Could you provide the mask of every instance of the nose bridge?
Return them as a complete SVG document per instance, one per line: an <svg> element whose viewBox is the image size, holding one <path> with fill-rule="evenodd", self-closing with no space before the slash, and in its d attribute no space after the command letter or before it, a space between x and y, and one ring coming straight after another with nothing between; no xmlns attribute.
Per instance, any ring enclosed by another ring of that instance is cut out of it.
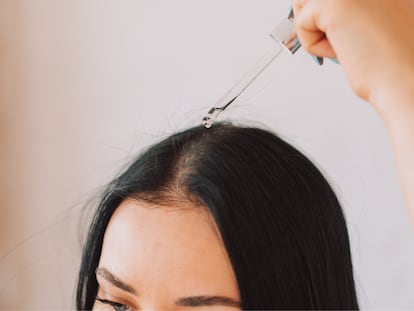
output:
<svg viewBox="0 0 414 311"><path fill-rule="evenodd" d="M157 276L153 276L151 282L146 282L146 286L143 290L139 300L140 306L140 310L149 311L156 311L160 310L164 311L171 310L178 310L174 304L174 298L171 293L169 289L169 281L162 277L160 278L161 273Z"/></svg>
<svg viewBox="0 0 414 311"><path fill-rule="evenodd" d="M164 311L168 311L179 310L170 303L168 304L159 300L160 299L155 299L153 300L148 301L144 304L142 304L140 310L147 311L157 311L161 310Z"/></svg>

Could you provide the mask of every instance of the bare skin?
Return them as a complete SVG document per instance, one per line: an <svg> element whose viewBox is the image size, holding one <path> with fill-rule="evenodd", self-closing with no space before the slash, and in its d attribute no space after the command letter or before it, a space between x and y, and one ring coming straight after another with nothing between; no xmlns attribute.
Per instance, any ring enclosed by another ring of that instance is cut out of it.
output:
<svg viewBox="0 0 414 311"><path fill-rule="evenodd" d="M297 32L302 44L309 53L323 57L337 58L355 94L367 101L376 109L382 118L391 138L402 187L411 219L414 225L414 37L412 33L414 26L414 0L292 0L296 19L295 23Z"/></svg>
<svg viewBox="0 0 414 311"><path fill-rule="evenodd" d="M106 229L101 257L96 273L99 287L94 310L237 310L241 309L238 285L228 256L214 222L209 213L202 207L183 204L168 207L152 205L131 199L127 199L117 208Z"/></svg>

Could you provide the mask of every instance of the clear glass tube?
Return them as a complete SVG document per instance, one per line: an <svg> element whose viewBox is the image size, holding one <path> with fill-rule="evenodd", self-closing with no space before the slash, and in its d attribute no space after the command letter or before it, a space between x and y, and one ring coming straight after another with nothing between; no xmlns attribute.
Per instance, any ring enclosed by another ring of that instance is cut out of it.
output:
<svg viewBox="0 0 414 311"><path fill-rule="evenodd" d="M214 107L210 109L206 116L202 120L203 125L207 128L211 127L215 119L232 103L238 98L240 94L252 84L257 78L274 60L284 49L281 44L275 44L255 65L248 73L243 76L241 80L236 83L226 94L219 99Z"/></svg>

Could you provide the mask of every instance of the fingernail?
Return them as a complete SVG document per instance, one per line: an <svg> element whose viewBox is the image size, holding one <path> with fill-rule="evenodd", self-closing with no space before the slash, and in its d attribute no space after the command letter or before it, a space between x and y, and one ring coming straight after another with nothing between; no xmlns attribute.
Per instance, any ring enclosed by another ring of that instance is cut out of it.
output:
<svg viewBox="0 0 414 311"><path fill-rule="evenodd" d="M338 60L335 58L330 58L331 61L337 64L340 64Z"/></svg>
<svg viewBox="0 0 414 311"><path fill-rule="evenodd" d="M316 56L312 56L313 59L316 64L320 66L323 64L323 58L321 57Z"/></svg>

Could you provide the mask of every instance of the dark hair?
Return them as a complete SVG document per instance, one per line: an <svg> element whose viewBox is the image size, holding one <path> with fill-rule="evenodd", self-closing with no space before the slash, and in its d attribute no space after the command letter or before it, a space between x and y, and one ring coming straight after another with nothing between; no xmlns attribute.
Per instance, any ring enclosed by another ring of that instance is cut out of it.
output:
<svg viewBox="0 0 414 311"><path fill-rule="evenodd" d="M121 175L111 182L103 196L92 222L84 248L77 289L77 309L91 309L98 289L95 273L99 260L106 226L114 211L124 199L132 197L143 201L165 205L174 201L196 202L208 208L216 222L236 275L241 297L243 309L358 309L347 229L341 207L331 187L316 167L300 152L273 134L262 129L236 126L229 123L217 123L210 129L198 126L173 135L151 147L138 157Z"/></svg>

